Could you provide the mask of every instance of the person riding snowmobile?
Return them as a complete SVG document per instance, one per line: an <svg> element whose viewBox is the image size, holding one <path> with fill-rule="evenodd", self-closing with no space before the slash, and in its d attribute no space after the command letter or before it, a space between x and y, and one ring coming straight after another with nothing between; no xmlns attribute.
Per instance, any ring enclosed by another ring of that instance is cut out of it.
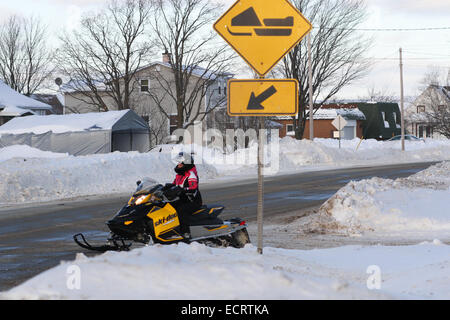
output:
<svg viewBox="0 0 450 320"><path fill-rule="evenodd" d="M180 152L176 158L177 165L174 169L176 176L172 184L166 184L166 195L169 197L174 197L178 196L180 199L172 204L176 210L178 214L180 222L180 231L184 238L190 238L190 233L189 224L191 215L202 207L203 204L201 194L199 190L199 180L193 157L185 152Z"/></svg>

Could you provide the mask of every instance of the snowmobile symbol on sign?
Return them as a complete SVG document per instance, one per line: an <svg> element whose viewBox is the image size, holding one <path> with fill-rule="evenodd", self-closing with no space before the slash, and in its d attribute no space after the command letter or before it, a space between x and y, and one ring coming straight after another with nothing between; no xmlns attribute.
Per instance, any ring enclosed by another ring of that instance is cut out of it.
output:
<svg viewBox="0 0 450 320"><path fill-rule="evenodd" d="M251 7L235 17L231 21L231 27L261 27L262 25L253 7ZM292 28L285 28L281 29L277 28L254 28L254 31L257 36L290 36L292 32ZM264 19L265 26L269 27L292 27L294 24L293 16L290 16L284 19ZM235 33L228 29L229 33L234 36L252 36L252 32L243 32L241 33L237 32Z"/></svg>
<svg viewBox="0 0 450 320"><path fill-rule="evenodd" d="M214 24L214 28L235 51L263 78L295 45L300 42L305 35L312 29L310 22L287 0L274 0L268 1L256 0L239 0Z"/></svg>

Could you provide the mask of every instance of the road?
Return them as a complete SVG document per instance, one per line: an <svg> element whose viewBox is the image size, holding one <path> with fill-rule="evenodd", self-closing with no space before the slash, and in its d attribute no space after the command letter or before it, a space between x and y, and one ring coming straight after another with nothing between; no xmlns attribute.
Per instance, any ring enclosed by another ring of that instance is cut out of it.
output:
<svg viewBox="0 0 450 320"><path fill-rule="evenodd" d="M83 199L0 209L0 291L5 291L42 272L57 265L63 260L69 261L75 258L76 253L85 251L73 243L72 235L79 232L87 234L89 239L103 241L108 234L104 223L128 201L128 197ZM299 173L288 175L268 177L265 180L264 191L265 195L264 206L265 217L320 205L349 181L365 179L373 177L392 178L405 177L427 168L434 163L422 163L382 166L378 167L363 167L334 170ZM204 185L201 190L204 199L209 204L219 203L225 205L226 209L221 218L237 216L254 223L256 215L256 179L242 181Z"/></svg>

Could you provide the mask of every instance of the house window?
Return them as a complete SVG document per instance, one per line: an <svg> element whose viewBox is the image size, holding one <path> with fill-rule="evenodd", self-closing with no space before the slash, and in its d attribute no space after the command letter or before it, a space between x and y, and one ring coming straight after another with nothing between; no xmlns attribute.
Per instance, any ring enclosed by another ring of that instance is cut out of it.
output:
<svg viewBox="0 0 450 320"><path fill-rule="evenodd" d="M432 131L430 126L427 126L426 129L426 136L427 138L431 138L432 134Z"/></svg>
<svg viewBox="0 0 450 320"><path fill-rule="evenodd" d="M171 115L170 114L169 123L169 129L170 135L172 135L174 131L178 128L178 122L177 115L175 114Z"/></svg>
<svg viewBox="0 0 450 320"><path fill-rule="evenodd" d="M384 124L385 129L386 128L390 128L390 126L388 122L386 120L386 114L385 112L381 112Z"/></svg>
<svg viewBox="0 0 450 320"><path fill-rule="evenodd" d="M438 112L442 112L445 111L445 107L446 109L445 105L439 105L438 108Z"/></svg>
<svg viewBox="0 0 450 320"><path fill-rule="evenodd" d="M291 124L287 124L286 127L286 132L293 132L294 130L294 126Z"/></svg>
<svg viewBox="0 0 450 320"><path fill-rule="evenodd" d="M149 92L149 80L147 79L141 79L140 82L140 91L143 92Z"/></svg>
<svg viewBox="0 0 450 320"><path fill-rule="evenodd" d="M38 115L45 115L46 114L45 110L34 110L35 114Z"/></svg>
<svg viewBox="0 0 450 320"><path fill-rule="evenodd" d="M219 84L218 91L219 95L221 95L221 88Z"/></svg>
<svg viewBox="0 0 450 320"><path fill-rule="evenodd" d="M421 113L425 112L425 106L421 105L420 105L418 106L417 107L417 113Z"/></svg>
<svg viewBox="0 0 450 320"><path fill-rule="evenodd" d="M397 120L397 116L396 112L393 112L393 116L394 122L397 128L401 128L401 126L402 125L398 124Z"/></svg>
<svg viewBox="0 0 450 320"><path fill-rule="evenodd" d="M419 138L423 138L424 130L424 126L420 125L418 129L419 129L418 136L419 134Z"/></svg>

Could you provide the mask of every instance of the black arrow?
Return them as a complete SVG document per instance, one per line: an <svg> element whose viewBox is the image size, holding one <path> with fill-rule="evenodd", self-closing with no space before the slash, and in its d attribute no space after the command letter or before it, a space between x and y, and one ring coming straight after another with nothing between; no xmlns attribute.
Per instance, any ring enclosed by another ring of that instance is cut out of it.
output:
<svg viewBox="0 0 450 320"><path fill-rule="evenodd" d="M269 98L277 92L276 88L272 85L272 86L256 97L253 91L251 94L247 109L250 110L262 110L265 108L260 104Z"/></svg>

